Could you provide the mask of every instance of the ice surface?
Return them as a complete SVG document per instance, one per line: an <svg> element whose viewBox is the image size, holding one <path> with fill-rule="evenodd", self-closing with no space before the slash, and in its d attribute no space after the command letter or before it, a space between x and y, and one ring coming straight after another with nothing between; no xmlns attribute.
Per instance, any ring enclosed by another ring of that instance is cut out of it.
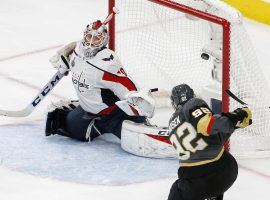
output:
<svg viewBox="0 0 270 200"><path fill-rule="evenodd" d="M43 133L44 131L44 124L40 122L34 122L21 125L10 125L2 126L0 130L0 138L1 142L0 149L0 157L2 166L23 172L39 175L43 177L50 177L60 180L98 185L121 185L139 182L143 182L168 177L174 176L177 172L178 161L175 159L171 160L161 159L145 158L131 155L121 149L119 139L111 134L107 134L100 138L96 139L92 142L86 143L79 142L66 137L56 136L45 137Z"/></svg>

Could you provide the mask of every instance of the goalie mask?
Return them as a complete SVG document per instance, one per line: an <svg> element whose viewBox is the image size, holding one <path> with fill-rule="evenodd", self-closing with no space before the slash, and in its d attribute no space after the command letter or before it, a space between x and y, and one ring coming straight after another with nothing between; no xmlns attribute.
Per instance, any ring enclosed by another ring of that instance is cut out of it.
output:
<svg viewBox="0 0 270 200"><path fill-rule="evenodd" d="M107 45L109 37L108 38L108 34L106 26L102 24L103 23L99 20L96 21L86 26L86 28L84 32L83 42L82 42L84 49L84 54L85 58L91 58L95 56L101 49Z"/></svg>
<svg viewBox="0 0 270 200"><path fill-rule="evenodd" d="M176 86L172 89L171 98L171 102L174 109L176 109L180 106L183 106L186 102L195 97L195 96L194 92L192 88L186 84L181 84Z"/></svg>

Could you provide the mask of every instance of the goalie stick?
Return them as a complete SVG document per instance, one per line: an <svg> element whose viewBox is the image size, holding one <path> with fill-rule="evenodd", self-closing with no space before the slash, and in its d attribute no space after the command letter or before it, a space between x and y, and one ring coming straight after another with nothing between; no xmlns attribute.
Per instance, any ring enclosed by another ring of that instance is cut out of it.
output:
<svg viewBox="0 0 270 200"><path fill-rule="evenodd" d="M236 101L243 105L249 106L248 105L248 104L243 101L239 98L233 93L228 89L224 90L226 91L226 93ZM270 108L269 106L268 108Z"/></svg>
<svg viewBox="0 0 270 200"><path fill-rule="evenodd" d="M40 103L51 91L59 82L62 78L63 76L65 76L58 71L54 75L49 81L39 92L31 102L28 106L21 110L17 111L0 110L0 116L15 117L25 117L31 114L33 111Z"/></svg>
<svg viewBox="0 0 270 200"><path fill-rule="evenodd" d="M117 7L113 7L112 9L112 13L109 14L106 18L102 24L105 25L113 18L115 14L119 14L120 12L118 8Z"/></svg>

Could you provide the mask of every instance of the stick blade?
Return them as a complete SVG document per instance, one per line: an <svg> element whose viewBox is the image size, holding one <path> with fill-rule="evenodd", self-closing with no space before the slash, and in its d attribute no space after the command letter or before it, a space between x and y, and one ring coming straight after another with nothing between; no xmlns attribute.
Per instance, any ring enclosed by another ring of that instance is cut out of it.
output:
<svg viewBox="0 0 270 200"><path fill-rule="evenodd" d="M11 117L24 117L29 116L32 112L32 110L28 108L26 108L26 109L18 111L14 111L0 110L0 116Z"/></svg>

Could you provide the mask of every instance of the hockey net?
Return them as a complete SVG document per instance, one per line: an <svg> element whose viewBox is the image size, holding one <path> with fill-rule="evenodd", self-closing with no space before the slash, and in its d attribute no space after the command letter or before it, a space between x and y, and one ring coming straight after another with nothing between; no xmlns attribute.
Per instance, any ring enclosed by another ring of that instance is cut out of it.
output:
<svg viewBox="0 0 270 200"><path fill-rule="evenodd" d="M267 83L260 68L254 51L247 33L243 25L240 13L223 2L216 0L193 1L179 0L170 1L166 0L109 0L109 11L114 5L120 9L120 14L110 23L110 48L114 49L125 67L134 80L144 87L154 88L158 87L162 92L158 101L164 106L168 106L168 95L174 85L186 83L193 87L196 93L200 94L205 86L217 83L212 78L213 61L220 56L223 64L221 85L222 107L223 111L233 110L241 105L226 95L225 90L229 88L241 99L248 103L253 113L253 125L245 129L236 130L230 141L230 149L233 154L240 158L253 157L270 157L270 136L269 131L270 127L269 90ZM217 49L207 61L201 58L204 48L209 45Z"/></svg>

